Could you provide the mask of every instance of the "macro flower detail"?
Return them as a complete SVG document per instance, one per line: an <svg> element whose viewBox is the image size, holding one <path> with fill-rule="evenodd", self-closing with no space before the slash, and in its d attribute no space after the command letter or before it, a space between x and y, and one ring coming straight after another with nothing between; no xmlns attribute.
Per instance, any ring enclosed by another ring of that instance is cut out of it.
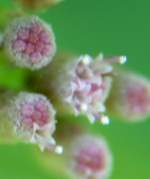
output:
<svg viewBox="0 0 150 179"><path fill-rule="evenodd" d="M18 66L23 67L25 67L33 70L42 68L43 67L47 65L52 59L55 54L56 50L55 38L53 32L52 28L45 22L36 16L28 16L26 17L21 17L14 19L7 28L5 34L4 40L6 52L8 53L13 62L15 62Z"/></svg>
<svg viewBox="0 0 150 179"><path fill-rule="evenodd" d="M14 130L17 136L27 142L31 143L35 143L39 145L41 149L42 150L46 149L51 150L59 149L56 146L55 141L52 136L55 130L55 122L56 124L55 117L55 111L50 103L45 96L38 94L34 94L32 93L20 92L17 97L15 97L8 108L9 117L13 124L14 128Z"/></svg>
<svg viewBox="0 0 150 179"><path fill-rule="evenodd" d="M93 1L89 0L82 1L72 0L0 0L0 7L0 118L0 178L30 178L39 178L44 179L48 178L93 179L108 179L112 178L119 179L150 179L150 174L148 164L150 160L148 138L148 121L150 117L150 79L132 71L127 71L128 67L134 64L134 70L141 65L143 70L148 73L148 38L149 34L148 13L148 4L144 2L108 2L97 0ZM127 56L110 54L106 56L101 53L102 48L106 52L112 53L117 47L120 52L126 49L126 53L134 57L128 65L123 67L127 60ZM59 38L56 45L55 27ZM88 53L83 54L79 52L86 48ZM99 47L100 53L92 56ZM101 131L107 136L101 136ZM113 150L110 149L109 142L112 146ZM131 124L132 126L128 131L128 128ZM108 143L105 137L109 138ZM140 129L140 121L142 125ZM52 25L54 23L54 30Z"/></svg>
<svg viewBox="0 0 150 179"><path fill-rule="evenodd" d="M88 135L84 135L79 137L73 142L71 149L70 156L71 165L73 174L79 178L85 179L89 178L96 179L107 179L111 171L112 165L112 157L108 147L104 139Z"/></svg>
<svg viewBox="0 0 150 179"><path fill-rule="evenodd" d="M65 100L73 106L76 113L77 114L83 113L87 113L89 118L92 122L94 122L96 117L100 118L100 113L105 111L104 100L105 93L110 86L110 82L106 81L100 73L101 72L95 72L93 68L92 67L93 60L90 56L86 55L85 56L81 56L78 60L71 83L71 95Z"/></svg>
<svg viewBox="0 0 150 179"><path fill-rule="evenodd" d="M117 76L114 79L114 83L112 91L112 95L111 93L110 98L108 101L108 108L110 102L110 110L117 115L123 118L124 120L133 122L140 121L149 116L150 114L150 83L148 80L141 76L130 72L125 72L119 71Z"/></svg>
<svg viewBox="0 0 150 179"><path fill-rule="evenodd" d="M105 102L109 94L111 87L112 76L113 70L113 63L122 63L124 59L121 57L117 57L106 60L103 59L102 54L95 59L88 55L83 55L77 58L65 58L63 59L59 58L55 58L45 73L47 75L40 75L41 81L39 82L44 93L46 90L46 94L53 97L53 102L61 105L62 110L66 106L68 112L70 108L73 113L77 115L83 114L87 116L90 122L93 123L99 119L103 124L109 124L109 118L105 114L106 110L105 106Z"/></svg>

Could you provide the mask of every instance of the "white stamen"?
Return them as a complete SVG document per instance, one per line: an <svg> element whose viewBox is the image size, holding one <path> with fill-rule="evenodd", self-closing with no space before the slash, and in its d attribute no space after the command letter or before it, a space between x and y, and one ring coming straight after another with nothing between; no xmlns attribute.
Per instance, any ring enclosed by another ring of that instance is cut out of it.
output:
<svg viewBox="0 0 150 179"><path fill-rule="evenodd" d="M127 57L125 56L120 56L120 64L122 64L126 63L127 59Z"/></svg>
<svg viewBox="0 0 150 179"><path fill-rule="evenodd" d="M85 112L87 112L88 108L88 105L84 103L82 104L81 105L81 110Z"/></svg>
<svg viewBox="0 0 150 179"><path fill-rule="evenodd" d="M61 146L56 146L55 151L57 154L62 154L63 152L63 147Z"/></svg>
<svg viewBox="0 0 150 179"><path fill-rule="evenodd" d="M127 61L127 57L125 56L113 56L115 57L108 58L109 62L108 60L109 64L113 64L118 63L116 64L120 63L118 64L123 64Z"/></svg>
<svg viewBox="0 0 150 179"><path fill-rule="evenodd" d="M89 55L86 55L81 57L82 58L82 62L86 65L89 65L90 64L92 60L90 56Z"/></svg>
<svg viewBox="0 0 150 179"><path fill-rule="evenodd" d="M110 123L110 119L106 116L105 115L101 117L101 121L103 125L109 125Z"/></svg>

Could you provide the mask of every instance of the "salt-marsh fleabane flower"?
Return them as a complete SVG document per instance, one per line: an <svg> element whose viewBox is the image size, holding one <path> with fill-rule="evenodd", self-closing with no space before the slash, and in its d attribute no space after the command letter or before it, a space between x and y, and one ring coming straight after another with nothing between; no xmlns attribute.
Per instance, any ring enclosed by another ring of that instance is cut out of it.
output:
<svg viewBox="0 0 150 179"><path fill-rule="evenodd" d="M135 122L141 121L142 120L149 116L150 116L150 81L145 78L142 76L131 72L119 71L116 77L114 78L114 82L111 94L109 99L108 100L108 108L116 115L120 117L126 121Z"/></svg>
<svg viewBox="0 0 150 179"><path fill-rule="evenodd" d="M10 120L11 120L14 127L15 134L16 134L18 138L20 138L28 143L33 143L38 144L41 149L42 150L46 149L51 150L58 150L57 146L56 146L54 138L52 136L55 130L55 122L56 124L55 117L55 111L53 107L50 102L49 102L45 96L38 94L22 92L19 95L14 98L8 108L8 112Z"/></svg>
<svg viewBox="0 0 150 179"><path fill-rule="evenodd" d="M62 104L61 107L67 106L69 109L69 106L76 115L83 114L87 116L89 120L93 123L97 120L101 120L102 123L106 124L110 123L108 117L104 115L105 111L106 111L105 106L105 102L110 91L112 78L111 74L113 70L112 64L118 62L122 62L123 57L116 57L106 61L100 58L103 56L99 56L95 61L91 56L87 55L83 55L78 58L69 59L65 59L57 58L53 60L48 69L45 73L47 75L42 75L42 81L40 82L41 86L46 92L47 89L47 95L48 93L52 96L55 97L54 102L58 101Z"/></svg>
<svg viewBox="0 0 150 179"><path fill-rule="evenodd" d="M96 137L88 135L84 135L79 137L73 142L73 143L70 150L70 163L71 169L73 173L76 178L88 179L92 178L93 179L107 179L110 174L112 166L112 158L111 153L104 139L100 138L101 137Z"/></svg>
<svg viewBox="0 0 150 179"><path fill-rule="evenodd" d="M29 16L25 17L19 17L14 19L7 28L5 32L4 39L4 44L6 52L10 57L15 64L21 67L25 67L31 69L39 69L48 64L52 59L56 51L55 37L54 36L53 31L50 25L49 25L38 17L36 16Z"/></svg>
<svg viewBox="0 0 150 179"><path fill-rule="evenodd" d="M49 7L57 4L61 2L62 1L64 0L14 0L17 1L20 3L21 3L21 5L25 8L34 10L32 9L39 9Z"/></svg>

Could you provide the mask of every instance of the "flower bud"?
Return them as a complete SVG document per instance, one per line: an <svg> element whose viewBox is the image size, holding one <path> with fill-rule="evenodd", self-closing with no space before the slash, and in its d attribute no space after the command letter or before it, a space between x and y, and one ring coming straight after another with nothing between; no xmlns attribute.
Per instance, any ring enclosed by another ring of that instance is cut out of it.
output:
<svg viewBox="0 0 150 179"><path fill-rule="evenodd" d="M150 81L142 76L131 72L127 72L119 71L117 75L114 79L114 83L113 85L112 92L109 99L108 100L108 107L113 113L119 117L120 117L126 121L135 122L141 121L142 120L150 115Z"/></svg>
<svg viewBox="0 0 150 179"><path fill-rule="evenodd" d="M55 141L52 136L55 130L55 122L56 124L55 117L55 111L50 103L45 96L38 94L29 93L25 92L20 92L11 102L11 103L7 109L7 110L9 117L9 119L12 123L13 128L14 126L14 131L17 137L24 141L28 143L33 143L38 144L41 149L42 150L46 149L51 150L57 150L56 144Z"/></svg>
<svg viewBox="0 0 150 179"><path fill-rule="evenodd" d="M70 165L73 173L76 177L77 178L88 179L86 178L99 179L107 179L110 174L111 169L112 165L112 157L108 147L104 139L88 135L84 135L79 137L73 142L71 149L70 156Z"/></svg>
<svg viewBox="0 0 150 179"><path fill-rule="evenodd" d="M6 51L6 52L10 57L15 64L21 67L25 67L33 70L42 68L43 67L50 63L52 59L55 54L56 50L55 38L51 27L39 18L36 16L29 16L25 17L21 17L14 19L7 28L4 37L4 44Z"/></svg>

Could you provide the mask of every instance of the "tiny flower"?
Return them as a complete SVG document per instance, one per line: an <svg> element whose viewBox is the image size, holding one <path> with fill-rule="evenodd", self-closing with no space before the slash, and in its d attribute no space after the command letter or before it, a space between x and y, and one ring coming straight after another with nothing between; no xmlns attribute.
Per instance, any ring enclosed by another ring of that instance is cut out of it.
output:
<svg viewBox="0 0 150 179"><path fill-rule="evenodd" d="M8 108L8 111L9 117L13 124L16 135L24 141L31 143L35 143L39 145L41 149L42 150L46 149L53 150L57 149L55 142L55 141L52 136L55 130L55 111L50 103L45 96L39 94L35 94L31 93L22 92L16 97L15 97Z"/></svg>
<svg viewBox="0 0 150 179"><path fill-rule="evenodd" d="M20 17L15 19L7 28L5 33L4 42L5 47L6 51L9 55L13 62L15 62L18 66L23 67L25 67L33 70L35 69L39 69L47 65L52 59L55 54L56 50L56 47L54 35L51 27L39 18L36 16L33 16L29 17Z"/></svg>
<svg viewBox="0 0 150 179"><path fill-rule="evenodd" d="M117 76L114 79L114 83L113 87L112 92L108 101L108 106L112 112L127 121L135 122L140 121L149 116L150 114L150 81L146 79L142 76L132 73L128 72L123 72L119 71Z"/></svg>
<svg viewBox="0 0 150 179"><path fill-rule="evenodd" d="M39 9L52 6L57 4L61 2L62 1L64 0L17 0L18 2L22 4L23 7L30 9Z"/></svg>
<svg viewBox="0 0 150 179"><path fill-rule="evenodd" d="M88 179L86 178L99 179L107 179L110 174L111 169L112 165L112 157L108 147L104 139L88 135L85 135L78 137L73 143L71 147L70 156L70 165L73 173L76 177L77 178Z"/></svg>
<svg viewBox="0 0 150 179"><path fill-rule="evenodd" d="M75 69L71 83L71 92L66 101L72 105L76 113L76 114L83 113L87 113L92 123L95 119L93 117L97 115L97 113L100 113L105 111L105 107L103 103L104 101L104 96L107 88L109 84L107 84L107 82L103 78L100 73L95 73L95 72L92 68L92 61L93 59L89 56L81 56L78 60L78 62Z"/></svg>
<svg viewBox="0 0 150 179"><path fill-rule="evenodd" d="M91 56L87 55L83 55L78 58L74 58L73 60L69 59L65 59L57 58L52 62L46 73L42 78L45 78L40 82L42 88L46 88L44 89L50 92L53 97L57 98L57 100L55 98L54 103L59 100L63 107L66 106L71 108L73 112L77 115L83 114L87 116L91 123L93 123L97 120L100 120L102 123L107 124L109 123L109 119L104 114L106 110L105 106L105 102L109 94L111 86L112 75L110 75L113 70L112 64L117 62L121 59L118 57L113 58L105 62L100 56L95 60ZM47 80L46 75L49 75Z"/></svg>

